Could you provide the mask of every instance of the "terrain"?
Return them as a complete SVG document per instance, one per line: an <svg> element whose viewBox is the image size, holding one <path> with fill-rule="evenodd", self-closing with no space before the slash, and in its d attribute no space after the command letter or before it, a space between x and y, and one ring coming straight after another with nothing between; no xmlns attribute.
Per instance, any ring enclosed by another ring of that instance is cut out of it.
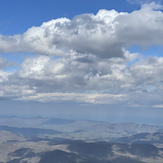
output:
<svg viewBox="0 0 163 163"><path fill-rule="evenodd" d="M82 121L42 117L28 118L12 117L0 117L0 163L71 163L163 163L163 133L161 127L143 124L127 123L116 123L82 120Z"/></svg>
<svg viewBox="0 0 163 163"><path fill-rule="evenodd" d="M3 130L11 132L15 134L16 134L27 137L37 137L44 138L44 137L52 139L57 137L60 138L78 140L82 140L89 141L87 140L104 141L108 141L112 139L113 138L119 138L127 136L131 136L135 134L144 133L150 133L163 132L162 128L155 126L143 124L129 123L114 123L98 121L82 120L72 120L55 118L43 117L24 118L20 117L10 116L12 117L1 117L0 120L0 130Z"/></svg>

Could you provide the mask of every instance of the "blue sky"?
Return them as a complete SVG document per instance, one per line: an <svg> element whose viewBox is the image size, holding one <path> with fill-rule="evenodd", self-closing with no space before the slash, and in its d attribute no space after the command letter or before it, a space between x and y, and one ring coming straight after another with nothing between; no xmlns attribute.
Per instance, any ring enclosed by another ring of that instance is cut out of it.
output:
<svg viewBox="0 0 163 163"><path fill-rule="evenodd" d="M28 115L47 115L46 110L54 117L74 118L79 117L85 119L107 120L110 119L118 121L129 121L158 124L162 124L163 103L163 45L162 41L163 35L163 10L162 1L143 0L143 1L136 0L132 1L128 0L102 0L98 1L90 0L84 1L74 0L69 1L63 0L59 1L45 0L17 0L13 1L5 0L0 0L0 101L2 114L13 114L22 115L21 113Z"/></svg>
<svg viewBox="0 0 163 163"><path fill-rule="evenodd" d="M1 34L8 35L19 34L23 33L29 28L32 26L40 26L43 22L48 21L52 19L63 17L73 18L74 16L79 15L85 13L92 13L96 14L100 9L107 9L109 10L114 9L121 12L122 11L132 12L135 9L137 9L141 7L138 5L132 5L125 0L120 0L122 1L116 0L101 0L96 1L92 0L83 0L85 1L79 0L68 0L70 1L62 0L58 1L54 0L27 0L29 1L21 0L17 0L13 1L7 0L1 0L0 2L0 6Z"/></svg>

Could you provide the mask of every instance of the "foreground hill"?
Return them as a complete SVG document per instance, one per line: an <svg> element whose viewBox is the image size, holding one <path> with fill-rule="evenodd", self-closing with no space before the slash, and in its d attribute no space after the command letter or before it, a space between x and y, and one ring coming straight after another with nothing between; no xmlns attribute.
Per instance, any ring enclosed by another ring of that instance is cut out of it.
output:
<svg viewBox="0 0 163 163"><path fill-rule="evenodd" d="M118 138L115 142L97 141L68 140L59 138L54 139L35 137L28 137L18 136L8 131L0 131L0 163L61 163L163 163L163 144L162 138L163 138L161 133L156 133L152 134L150 133L138 134L128 137Z"/></svg>
<svg viewBox="0 0 163 163"><path fill-rule="evenodd" d="M28 141L28 145L24 142L27 146L23 148L23 147L19 148L15 150L9 152L6 158L6 163L17 163L21 162L34 163L90 163L162 163L163 159L163 149L157 147L151 144L122 144L118 143L98 142L73 141L72 140L56 141L42 141L36 142L32 142ZM20 147L20 143L19 146Z"/></svg>

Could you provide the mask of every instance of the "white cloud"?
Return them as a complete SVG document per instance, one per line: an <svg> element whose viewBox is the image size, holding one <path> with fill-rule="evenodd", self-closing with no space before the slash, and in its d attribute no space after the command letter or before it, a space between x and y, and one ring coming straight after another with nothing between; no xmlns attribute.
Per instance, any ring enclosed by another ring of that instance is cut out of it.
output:
<svg viewBox="0 0 163 163"><path fill-rule="evenodd" d="M112 104L116 103L118 104L122 103L125 105L133 106L137 105L142 106L152 106L161 103L163 95L163 86L162 84L163 80L162 76L163 68L163 57L153 57L141 58L135 63L128 66L127 63L139 57L139 54L131 54L127 51L124 51L126 58L117 58L103 59L95 58L91 56L85 60L83 54L77 54L73 52L65 58L54 58L46 56L41 56L29 57L23 61L21 68L18 71L13 73L5 72L1 70L0 74L1 98L6 98L18 100L33 100L45 102L54 101L68 101L104 104Z"/></svg>
<svg viewBox="0 0 163 163"><path fill-rule="evenodd" d="M161 2L161 0L127 0L129 3L134 4L138 4L142 6L142 5L147 4L153 3L158 4L162 3Z"/></svg>
<svg viewBox="0 0 163 163"><path fill-rule="evenodd" d="M163 6L161 4L157 3L156 3L152 1L151 3L144 3L142 6L142 8L152 9L157 10L163 9Z"/></svg>
<svg viewBox="0 0 163 163"><path fill-rule="evenodd" d="M0 88L1 86L0 95L2 98L6 98L18 100L33 100L45 102L62 100L69 101L104 104L122 103L125 105L136 106L156 106L161 103L163 95L163 78L162 74L163 70L163 57L149 57L143 58L140 54L136 53L132 54L124 48L137 44L143 47L147 47L154 44L162 45L163 31L162 27L163 23L163 12L154 10L159 7L156 4L152 3L144 6L139 10L131 13L119 13L113 10L109 11L105 10L100 10L96 15L90 14L79 15L70 20L66 18L62 18L43 23L40 27L33 27L27 30L23 35L5 36L0 35L0 52L34 52L42 55L31 57L26 57L17 72L10 73L3 70L9 62L4 59L0 58ZM53 56L61 56L57 58ZM134 63L137 58L138 61ZM127 63L134 62L131 64Z"/></svg>
<svg viewBox="0 0 163 163"><path fill-rule="evenodd" d="M0 72L0 82L4 82L4 81L8 80L8 76L12 73L2 71L1 69Z"/></svg>
<svg viewBox="0 0 163 163"><path fill-rule="evenodd" d="M39 93L35 95L26 97L23 97L18 100L21 100L26 101L31 100L44 102L59 101L67 101L82 102L96 104L113 104L122 101L122 99L126 96L121 94L116 95L112 94L101 94L97 93L93 94L79 93L62 93L58 92L60 93Z"/></svg>
<svg viewBox="0 0 163 163"><path fill-rule="evenodd" d="M137 54L130 54L127 50L124 55L129 59L123 58L115 58L99 60L98 58L92 58L91 62L82 62L78 58L79 54L72 53L69 57L65 58L53 59L47 56L40 56L36 57L28 58L22 63L22 68L18 71L17 76L19 80L15 82L16 84L20 82L24 84L21 86L19 85L20 89L24 85L28 85L28 90L33 94L22 95L20 99L36 100L41 101L68 100L72 100L77 102L102 103L110 103L109 98L110 96L112 103L116 101L118 104L122 100L130 105L153 105L162 101L163 91L162 83L163 59L162 57L148 57L139 61L127 67L126 63L136 58ZM123 94L123 98L119 95ZM114 101L114 96L116 100Z"/></svg>
<svg viewBox="0 0 163 163"><path fill-rule="evenodd" d="M123 49L132 45L137 44L143 47L147 47L154 44L158 44L162 45L163 29L162 30L163 20L163 13L160 11L156 11L154 10L163 7L155 3L151 3L143 6L140 10L134 11L131 13L119 13L114 10L109 11L105 10L100 10L96 15L90 14L79 15L75 17L71 20L66 18L61 18L49 21L44 23L39 27L33 27L27 30L24 34L20 35L8 36L0 36L0 52L32 52L44 55L62 56L64 57L72 51L82 54L88 54L96 56L100 58L123 57Z"/></svg>
<svg viewBox="0 0 163 163"><path fill-rule="evenodd" d="M154 105L151 107L159 108L163 108L163 105Z"/></svg>

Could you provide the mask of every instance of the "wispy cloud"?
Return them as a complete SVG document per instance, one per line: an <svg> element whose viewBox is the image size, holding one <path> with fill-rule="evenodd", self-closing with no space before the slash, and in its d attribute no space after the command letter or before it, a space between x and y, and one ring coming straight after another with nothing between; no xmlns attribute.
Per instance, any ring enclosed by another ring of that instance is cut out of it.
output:
<svg viewBox="0 0 163 163"><path fill-rule="evenodd" d="M161 105L154 105L151 107L159 108L163 108L163 104Z"/></svg>
<svg viewBox="0 0 163 163"><path fill-rule="evenodd" d="M161 4L161 0L127 0L129 3L134 4L139 4L140 5L153 3L157 4Z"/></svg>
<svg viewBox="0 0 163 163"><path fill-rule="evenodd" d="M96 93L92 94L82 93L63 93L57 92L59 93L39 93L35 95L26 97L19 98L19 100L28 101L39 101L45 103L43 102L60 101L70 101L79 102L83 103L83 102L87 103L98 104L112 104L123 101L122 99L126 96L121 94L116 95L112 94L106 94Z"/></svg>

